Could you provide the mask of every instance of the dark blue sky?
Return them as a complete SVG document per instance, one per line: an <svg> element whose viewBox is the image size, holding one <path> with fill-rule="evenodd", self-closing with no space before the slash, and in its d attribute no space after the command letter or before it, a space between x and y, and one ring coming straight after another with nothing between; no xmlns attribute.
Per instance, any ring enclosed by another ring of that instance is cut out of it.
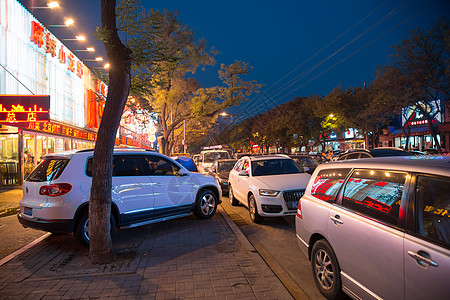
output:
<svg viewBox="0 0 450 300"><path fill-rule="evenodd" d="M230 111L244 117L245 113L252 115L266 110L274 105L289 101L297 96L326 95L334 88L340 85L344 88L351 86L362 86L373 81L375 68L379 65L386 64L394 46L406 38L409 31L418 28L426 30L440 17L444 16L450 19L450 0L404 0L318 1L284 0L277 1L257 0L231 0L225 1L195 0L189 1L181 0L150 1L146 0L141 3L147 8L177 10L181 21L195 31L197 38L204 38L210 47L217 49L220 53L216 58L217 62L216 66L207 68L207 72L198 72L195 76L203 86L219 85L217 71L221 63L230 64L236 59L249 63L253 68L246 80L254 80L265 85L259 98L251 97L250 102ZM100 0L61 0L61 4L64 14L73 16L77 22L77 29L89 33L94 31L95 27L100 25ZM22 4L45 2L44 0L22 0ZM42 19L50 13L34 10L35 15L42 14ZM93 41L97 49L101 49L101 43Z"/></svg>

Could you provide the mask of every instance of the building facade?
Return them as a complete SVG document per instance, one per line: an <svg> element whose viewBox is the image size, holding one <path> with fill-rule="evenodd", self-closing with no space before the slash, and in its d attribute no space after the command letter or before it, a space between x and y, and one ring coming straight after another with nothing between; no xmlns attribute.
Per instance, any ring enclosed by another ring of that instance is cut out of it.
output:
<svg viewBox="0 0 450 300"><path fill-rule="evenodd" d="M0 137L0 169L2 177L0 184L21 184L23 180L40 161L45 154L75 149L94 148L107 93L107 85L97 78L94 73L47 28L16 0L0 0L0 95L49 95L50 101L48 121L39 122L31 118L24 122L14 122L15 119L1 120ZM149 128L142 128L141 119L129 117L121 122L116 141L116 145L151 148L155 138L155 131ZM18 103L16 105L4 106L0 109L12 116L18 111L29 109ZM145 127L152 126L146 121Z"/></svg>

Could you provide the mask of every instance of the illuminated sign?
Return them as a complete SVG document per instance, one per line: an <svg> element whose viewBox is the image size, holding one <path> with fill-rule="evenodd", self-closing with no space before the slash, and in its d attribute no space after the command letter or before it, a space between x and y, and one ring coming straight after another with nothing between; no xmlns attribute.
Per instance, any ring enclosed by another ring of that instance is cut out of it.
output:
<svg viewBox="0 0 450 300"><path fill-rule="evenodd" d="M50 96L46 95L41 95L37 96L33 95L29 96L29 95L24 96L20 95L0 95L0 123L11 123L34 122L49 122Z"/></svg>
<svg viewBox="0 0 450 300"><path fill-rule="evenodd" d="M84 73L83 69L83 65L78 59L77 61L75 57L72 53L66 54L63 44L57 51L56 39L52 36L50 32L45 32L45 29L41 25L41 24L35 21L31 21L31 32L30 41L37 45L40 48L44 47L46 53L48 53L53 57L57 57L57 58L61 64L67 64L67 69L76 74L80 78L82 78Z"/></svg>
<svg viewBox="0 0 450 300"><path fill-rule="evenodd" d="M418 104L410 106L406 108L402 108L402 126L409 125L415 126L416 125L423 125L428 123L426 116L422 111L428 114L431 118L433 123L443 123L443 115L441 105L441 100L434 100L436 101L424 102L418 102Z"/></svg>
<svg viewBox="0 0 450 300"><path fill-rule="evenodd" d="M76 138L88 140L95 141L97 137L97 133L85 131L68 126L54 123L50 122L40 123L35 122L31 122L24 126L20 126L27 129L32 130L48 133L61 135Z"/></svg>

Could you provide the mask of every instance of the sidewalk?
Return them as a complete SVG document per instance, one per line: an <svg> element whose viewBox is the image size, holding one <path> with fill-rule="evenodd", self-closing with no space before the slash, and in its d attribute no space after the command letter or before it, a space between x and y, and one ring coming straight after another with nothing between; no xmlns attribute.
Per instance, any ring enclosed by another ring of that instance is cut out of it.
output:
<svg viewBox="0 0 450 300"><path fill-rule="evenodd" d="M0 293L3 299L89 299L93 298L134 299L294 299L266 264L222 208L220 205L217 212L210 220L199 220L193 216L131 229L117 231L113 237L114 247L118 258L113 263L106 265L91 265L88 256L88 250L76 242L71 235L52 235L0 266Z"/></svg>
<svg viewBox="0 0 450 300"><path fill-rule="evenodd" d="M0 186L0 217L13 214L17 214L19 211L19 202L22 197L22 186Z"/></svg>

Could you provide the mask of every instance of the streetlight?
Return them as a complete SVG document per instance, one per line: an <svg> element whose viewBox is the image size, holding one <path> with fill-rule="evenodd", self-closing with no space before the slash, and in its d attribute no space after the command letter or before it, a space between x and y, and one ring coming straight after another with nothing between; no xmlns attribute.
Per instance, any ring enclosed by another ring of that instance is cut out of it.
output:
<svg viewBox="0 0 450 300"><path fill-rule="evenodd" d="M85 41L86 39L84 35L79 35L75 36L75 39L60 39L63 41Z"/></svg>
<svg viewBox="0 0 450 300"><path fill-rule="evenodd" d="M50 1L52 2L48 2L46 7L29 7L32 9L51 9L58 8L60 7L58 2L54 1Z"/></svg>
<svg viewBox="0 0 450 300"><path fill-rule="evenodd" d="M74 20L70 18L68 19L66 19L64 23L64 25L44 25L47 27L69 27L69 26L74 24Z"/></svg>
<svg viewBox="0 0 450 300"><path fill-rule="evenodd" d="M71 50L74 52L93 52L96 50L92 47L87 47L86 49L78 50Z"/></svg>
<svg viewBox="0 0 450 300"><path fill-rule="evenodd" d="M83 61L90 61L94 62L96 61L98 62L103 61L103 58L101 57L95 57L95 59L80 59Z"/></svg>

